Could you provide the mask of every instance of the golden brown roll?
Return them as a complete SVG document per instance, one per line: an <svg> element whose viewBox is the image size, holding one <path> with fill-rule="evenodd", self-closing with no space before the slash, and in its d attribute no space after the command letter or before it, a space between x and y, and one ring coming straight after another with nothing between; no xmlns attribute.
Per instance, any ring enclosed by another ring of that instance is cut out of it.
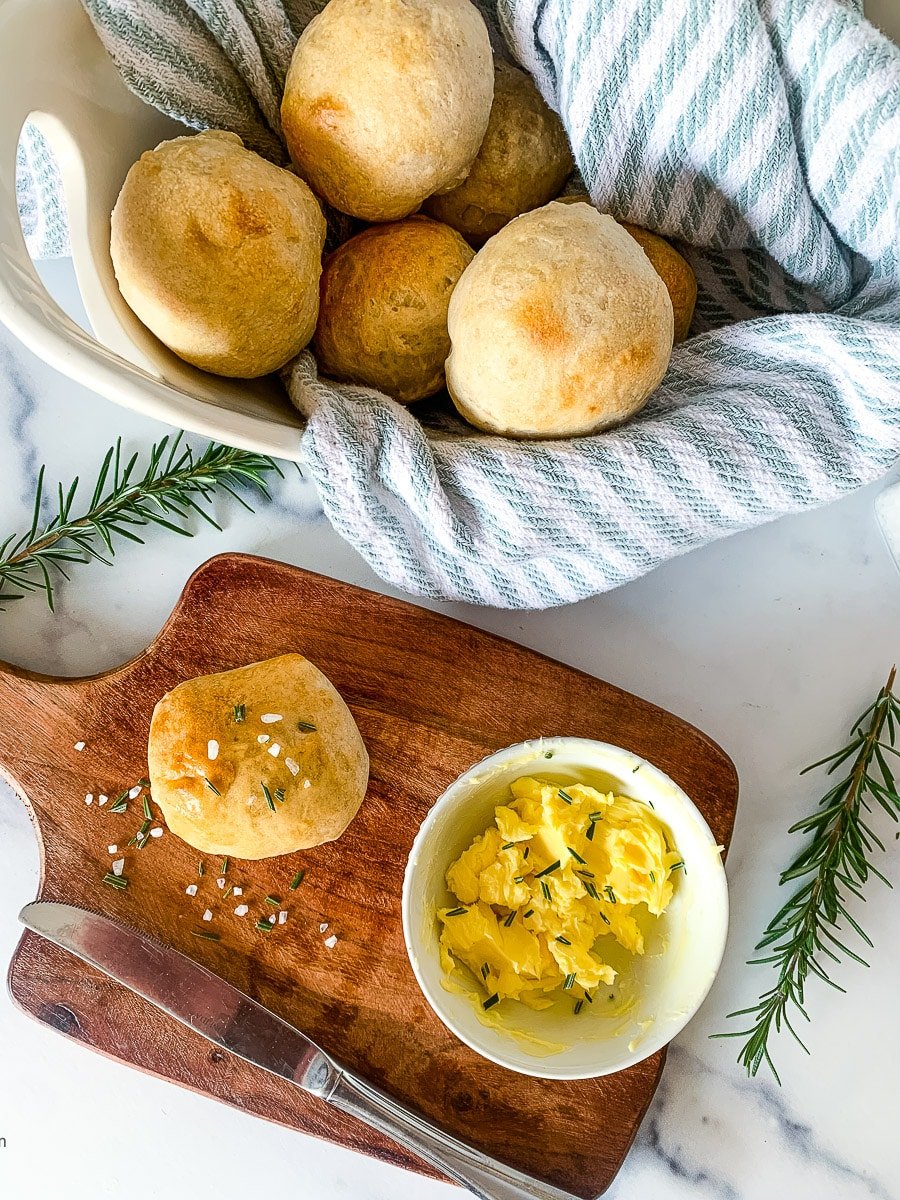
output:
<svg viewBox="0 0 900 1200"><path fill-rule="evenodd" d="M502 60L495 62L494 100L484 140L466 179L451 191L430 197L423 207L428 214L449 224L475 245L480 245L496 233L515 216L545 204L557 195L574 166L566 135L559 118L544 102L530 76Z"/></svg>
<svg viewBox="0 0 900 1200"><path fill-rule="evenodd" d="M299 654L289 654L237 669L188 680L165 695L156 706L151 723L148 758L152 797L159 805L171 831L202 852L253 860L288 853L337 839L359 809L367 788L368 756L353 717L337 690L313 664Z"/></svg>
<svg viewBox="0 0 900 1200"><path fill-rule="evenodd" d="M479 429L520 438L564 437L590 433L618 424L637 412L661 380L669 360L673 333L672 307L665 286L639 246L613 218L598 213L591 205L552 203L514 219L487 243L464 273L451 298L448 323L452 349L446 367L448 389L460 413Z"/></svg>
<svg viewBox="0 0 900 1200"><path fill-rule="evenodd" d="M458 279L475 254L461 236L447 226L418 215L402 221L370 227L343 244L328 259L323 270L319 319L313 346L322 372L338 379L377 388L404 404L435 393L444 385L444 364L451 347L446 323L450 297Z"/></svg>
<svg viewBox="0 0 900 1200"><path fill-rule="evenodd" d="M286 81L282 110L283 131L294 163L319 194L337 209L368 221L394 220L412 213L430 194L456 186L465 176L480 147L488 123L493 89L493 67L488 33L482 16L469 0L333 0L309 23L297 43Z"/></svg>
<svg viewBox="0 0 900 1200"><path fill-rule="evenodd" d="M697 297L697 282L692 268L680 253L663 237L641 227L622 221L622 225L642 248L666 286L672 303L674 316L674 342L679 343L688 336Z"/></svg>
<svg viewBox="0 0 900 1200"><path fill-rule="evenodd" d="M251 378L277 370L307 345L315 327L325 223L318 201L302 180L244 148L240 138L229 132L209 131L168 141L147 152L130 169L111 216L111 255L121 294L139 318L173 352L194 365L220 375Z"/></svg>

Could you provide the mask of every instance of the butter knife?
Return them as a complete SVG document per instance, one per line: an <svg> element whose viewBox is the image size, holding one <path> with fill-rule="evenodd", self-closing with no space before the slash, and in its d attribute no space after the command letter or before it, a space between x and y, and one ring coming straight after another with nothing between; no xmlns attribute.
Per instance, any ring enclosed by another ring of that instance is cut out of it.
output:
<svg viewBox="0 0 900 1200"><path fill-rule="evenodd" d="M304 1034L190 958L125 925L78 907L56 902L34 902L22 909L19 920L29 929L79 957L222 1048L286 1080L389 1137L483 1200L574 1200L570 1193L528 1176L488 1156L444 1132L373 1085L342 1067Z"/></svg>

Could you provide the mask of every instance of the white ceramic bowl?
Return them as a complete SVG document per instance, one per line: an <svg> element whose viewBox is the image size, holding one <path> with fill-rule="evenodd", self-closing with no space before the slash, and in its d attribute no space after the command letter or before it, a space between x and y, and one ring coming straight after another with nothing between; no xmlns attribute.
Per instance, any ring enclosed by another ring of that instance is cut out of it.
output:
<svg viewBox="0 0 900 1200"><path fill-rule="evenodd" d="M655 1053L679 1033L700 1007L714 980L724 952L728 921L728 897L725 873L714 837L696 806L668 776L627 750L589 739L558 737L515 745L487 757L457 779L436 802L419 830L406 867L402 901L404 937L413 970L428 1002L447 1027L476 1052L509 1069L529 1075L559 1079L591 1078L621 1070ZM610 1016L597 1000L575 1016L568 1004L536 1013L511 1000L494 1008L489 1025L469 996L445 990L439 955L438 908L452 901L444 880L447 867L491 822L494 808L508 796L508 784L529 773L560 783L582 782L651 803L687 864L679 875L673 899L648 940L646 955L633 960L635 1004L629 1012ZM541 1042L565 1047L549 1051Z"/></svg>

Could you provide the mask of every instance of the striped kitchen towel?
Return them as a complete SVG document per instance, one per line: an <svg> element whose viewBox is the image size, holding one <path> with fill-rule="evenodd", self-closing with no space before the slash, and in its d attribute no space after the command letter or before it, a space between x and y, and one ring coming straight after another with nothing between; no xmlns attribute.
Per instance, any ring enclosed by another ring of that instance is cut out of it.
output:
<svg viewBox="0 0 900 1200"><path fill-rule="evenodd" d="M547 608L607 590L712 539L834 499L884 473L900 453L900 50L869 25L853 0L481 0L495 37L533 76L566 125L582 177L597 207L673 237L698 274L699 298L692 338L675 349L668 374L640 416L618 431L566 442L516 443L474 433L437 401L406 409L376 392L321 380L308 352L286 373L291 397L307 418L303 456L331 522L387 581L414 594L513 608ZM144 99L191 125L233 128L263 153L283 157L277 104L295 36L320 4L304 0L83 0L125 81ZM35 230L49 228L32 201ZM41 147L28 150L40 176Z"/></svg>

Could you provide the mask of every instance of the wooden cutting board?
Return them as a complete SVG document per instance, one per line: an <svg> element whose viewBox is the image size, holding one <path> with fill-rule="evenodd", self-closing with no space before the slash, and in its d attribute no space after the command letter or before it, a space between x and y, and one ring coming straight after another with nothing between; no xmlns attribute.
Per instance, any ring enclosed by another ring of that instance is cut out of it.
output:
<svg viewBox="0 0 900 1200"><path fill-rule="evenodd" d="M28 805L43 849L39 898L71 902L129 922L192 956L305 1031L336 1057L460 1137L508 1163L586 1198L604 1192L621 1165L661 1076L664 1052L612 1077L572 1083L532 1080L482 1060L443 1027L420 994L405 953L400 920L401 881L411 842L430 804L454 778L493 749L540 735L567 734L599 738L630 748L672 776L698 804L720 843L728 845L738 800L735 768L721 749L696 729L654 705L508 641L432 612L282 564L242 555L226 555L210 560L192 576L164 630L145 652L118 670L81 680L52 679L0 664L0 768ZM146 741L152 709L164 692L185 679L290 651L300 651L321 667L348 701L370 751L371 778L367 801L337 843L263 863L230 862L223 878L244 896L224 898L220 860L201 855L167 832L141 849L122 849L143 822L142 800L131 800L125 813L110 813L111 800L146 774ZM24 1012L106 1054L264 1117L411 1169L428 1170L404 1150L288 1084L217 1049L101 974L28 932L15 952L9 975L12 995ZM268 934L255 927L269 893L278 898L289 919ZM101 881L112 860L124 853L128 890L118 892ZM219 933L219 943L195 937L197 930ZM295 891L288 885L301 867L307 875ZM233 913L241 899L251 906L243 920Z"/></svg>

